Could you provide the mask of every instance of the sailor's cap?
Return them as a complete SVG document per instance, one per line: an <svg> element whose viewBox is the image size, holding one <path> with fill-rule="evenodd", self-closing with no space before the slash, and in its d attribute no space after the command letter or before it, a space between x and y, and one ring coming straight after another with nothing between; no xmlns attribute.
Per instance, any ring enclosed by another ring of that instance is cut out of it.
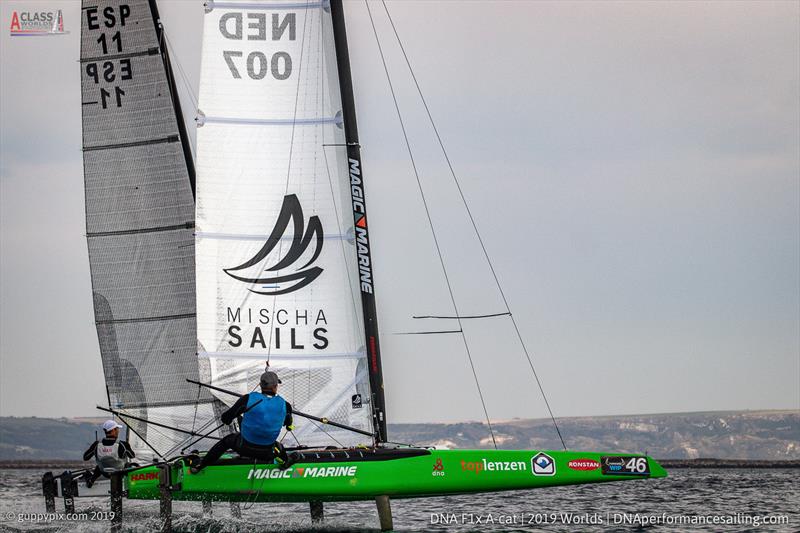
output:
<svg viewBox="0 0 800 533"><path fill-rule="evenodd" d="M110 419L106 421L102 424L102 428L105 432L109 432L116 428L122 428L123 426L119 424L115 421Z"/></svg>
<svg viewBox="0 0 800 533"><path fill-rule="evenodd" d="M275 372L267 371L262 374L260 378L260 382L263 387L273 387L283 382L278 378L278 376Z"/></svg>

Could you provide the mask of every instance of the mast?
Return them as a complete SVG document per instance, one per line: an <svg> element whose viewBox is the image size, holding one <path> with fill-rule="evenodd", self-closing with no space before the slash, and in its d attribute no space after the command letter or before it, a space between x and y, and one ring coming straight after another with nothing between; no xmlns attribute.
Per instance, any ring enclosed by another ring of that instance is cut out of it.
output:
<svg viewBox="0 0 800 533"><path fill-rule="evenodd" d="M156 0L148 0L154 23L162 58L167 75L168 82L179 131L180 139L186 163L192 195L196 197L196 177L195 168L186 127L181 107L174 76L164 34L163 26L161 22Z"/></svg>
<svg viewBox="0 0 800 533"><path fill-rule="evenodd" d="M351 196L358 186L362 197L352 196L354 220L357 240L360 245L359 264L366 267L366 271L361 266L361 295L368 359L369 376L372 394L372 407L378 442L385 442L387 438L385 401L376 306L374 292L374 272L370 251L366 210L363 168L361 161L352 81L342 0L331 0L331 10L340 88L347 153L352 187Z"/></svg>

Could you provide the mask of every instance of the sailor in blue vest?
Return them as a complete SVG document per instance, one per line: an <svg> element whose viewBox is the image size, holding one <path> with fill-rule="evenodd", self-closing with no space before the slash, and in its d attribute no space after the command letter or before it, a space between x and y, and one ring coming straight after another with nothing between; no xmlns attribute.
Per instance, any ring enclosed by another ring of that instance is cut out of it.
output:
<svg viewBox="0 0 800 533"><path fill-rule="evenodd" d="M243 396L229 409L221 415L222 422L228 424L241 415L240 433L229 434L216 443L206 454L200 463L191 467L192 473L197 473L205 467L214 463L228 450L236 451L241 456L268 461L274 460L284 468L290 466L287 454L280 443L276 442L282 428L293 429L291 405L276 392L281 381L275 372L267 371L262 374L260 380L261 393L255 392Z"/></svg>

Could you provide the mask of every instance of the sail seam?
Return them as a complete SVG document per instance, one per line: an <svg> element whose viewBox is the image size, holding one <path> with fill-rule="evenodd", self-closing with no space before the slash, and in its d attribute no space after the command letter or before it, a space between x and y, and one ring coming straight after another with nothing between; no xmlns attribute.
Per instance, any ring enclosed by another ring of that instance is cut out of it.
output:
<svg viewBox="0 0 800 533"><path fill-rule="evenodd" d="M246 234L218 233L210 232L195 232L195 236L199 238L204 238L222 240L253 240L260 241L264 239L264 235ZM354 235L334 234L325 234L323 237L324 240L345 240L354 241ZM298 236L282 236L280 240L299 240L302 238Z"/></svg>
<svg viewBox="0 0 800 533"><path fill-rule="evenodd" d="M179 135L170 135L168 137L123 143L115 143L111 144L86 147L83 148L83 151L90 151L110 149L143 146L153 144L169 143L174 142L179 142L180 140ZM84 105L90 104L90 102L84 102Z"/></svg>
<svg viewBox="0 0 800 533"><path fill-rule="evenodd" d="M264 119L248 118L226 117L213 117L205 116L198 119L198 126L203 126L208 124L257 125L278 125L297 126L308 125L331 124L341 124L342 121L341 116L314 118L300 118L296 119L286 118Z"/></svg>
<svg viewBox="0 0 800 533"><path fill-rule="evenodd" d="M127 403L125 404L115 403L113 407L115 409L128 409L151 408L171 407L188 406L192 406L198 404L209 404L214 402L214 398L202 398L197 400L192 400L191 402L185 401L146 403ZM211 422L215 421L211 418Z"/></svg>
<svg viewBox="0 0 800 533"><path fill-rule="evenodd" d="M122 235L126 235L172 231L184 229L191 229L195 227L195 222L187 222L183 224L137 229L102 232L95 232L87 233L87 238L98 237L102 237Z"/></svg>
<svg viewBox="0 0 800 533"><path fill-rule="evenodd" d="M304 9L312 9L321 7L326 8L329 6L329 0L309 3L280 3L273 4L249 2L229 2L223 1L219 2L214 0L208 0L205 4L207 13L216 8L233 8L238 9L261 10Z"/></svg>
<svg viewBox="0 0 800 533"><path fill-rule="evenodd" d="M121 319L99 320L94 323L98 325L106 324L135 323L183 319L195 317L197 313L186 313L184 314L167 315L152 317L133 318L125 319Z"/></svg>
<svg viewBox="0 0 800 533"><path fill-rule="evenodd" d="M115 60L148 55L158 55L159 51L159 47L151 47L145 50L137 52L132 52L110 55L89 57L80 59L81 64L82 63Z"/></svg>
<svg viewBox="0 0 800 533"><path fill-rule="evenodd" d="M342 359L361 359L366 358L366 354L362 352L354 352L350 353L326 354L325 355L309 354L271 354L271 358L278 360L294 360L301 358L304 360L319 360ZM203 358L211 358L250 359L263 359L263 354L258 353L238 352L212 352L198 351L197 356Z"/></svg>

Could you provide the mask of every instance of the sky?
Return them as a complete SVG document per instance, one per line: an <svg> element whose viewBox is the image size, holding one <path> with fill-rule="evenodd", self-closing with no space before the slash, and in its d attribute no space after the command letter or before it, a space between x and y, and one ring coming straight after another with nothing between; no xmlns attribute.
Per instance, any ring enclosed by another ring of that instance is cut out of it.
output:
<svg viewBox="0 0 800 533"><path fill-rule="evenodd" d="M742 409L800 409L800 4L796 2L475 2L394 0L387 3L556 417ZM78 55L80 3L71 0L1 1L0 9L0 415L44 417L96 415L106 399L92 309L84 215ZM367 193L389 422L450 422L484 417L466 354L457 336L402 336L394 333L419 329L411 315L451 313L448 296L364 3L345 1ZM502 312L502 303L379 3L371 3L458 304L464 315ZM538 418L548 414L509 320L500 317L466 325L476 371L491 419ZM200 0L159 1L173 57L187 77L179 88L190 130L195 122L189 95L198 89L203 8ZM12 11L63 9L66 35L12 39L8 32Z"/></svg>

